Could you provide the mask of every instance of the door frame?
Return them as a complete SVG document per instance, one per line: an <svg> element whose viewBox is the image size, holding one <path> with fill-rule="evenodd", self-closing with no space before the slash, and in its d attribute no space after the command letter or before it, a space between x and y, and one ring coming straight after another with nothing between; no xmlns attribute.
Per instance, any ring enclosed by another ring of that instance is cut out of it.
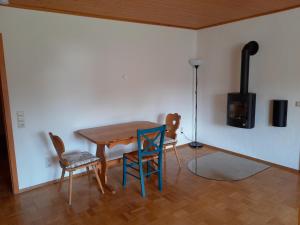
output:
<svg viewBox="0 0 300 225"><path fill-rule="evenodd" d="M4 121L4 126L7 145L8 157L10 170L10 174L12 186L12 190L14 194L15 194L19 193L19 189L18 178L16 161L13 135L12 124L10 106L9 101L9 97L7 80L4 55L3 37L1 32L0 35L0 83L2 92L0 93L3 101L2 102L3 113Z"/></svg>

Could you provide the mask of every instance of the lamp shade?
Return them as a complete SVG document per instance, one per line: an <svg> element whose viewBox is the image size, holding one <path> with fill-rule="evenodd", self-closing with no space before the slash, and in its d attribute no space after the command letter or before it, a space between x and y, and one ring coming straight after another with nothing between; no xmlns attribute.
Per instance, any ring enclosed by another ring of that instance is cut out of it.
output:
<svg viewBox="0 0 300 225"><path fill-rule="evenodd" d="M194 66L198 66L202 64L204 62L202 60L198 59L190 59L189 61L190 65Z"/></svg>

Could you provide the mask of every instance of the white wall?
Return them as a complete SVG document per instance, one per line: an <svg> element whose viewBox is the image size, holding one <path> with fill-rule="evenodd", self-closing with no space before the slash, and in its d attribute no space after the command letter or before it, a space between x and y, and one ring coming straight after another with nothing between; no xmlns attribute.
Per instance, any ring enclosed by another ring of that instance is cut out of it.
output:
<svg viewBox="0 0 300 225"><path fill-rule="evenodd" d="M60 171L56 161L51 162L51 166L47 167L48 161L55 158L55 152L46 133L52 131L60 135L65 140L65 144L71 149L82 148L95 152L95 146L73 134L78 129L136 120L162 121L162 115L171 112L179 112L182 116L182 124L189 137L192 124L192 68L187 61L196 54L196 40L197 32L189 30L88 18L66 15L0 7L0 31L4 36L4 42L10 100L20 188L24 188L58 178ZM17 128L16 119L16 111L25 111L25 128ZM179 135L179 145L188 142L183 137Z"/></svg>
<svg viewBox="0 0 300 225"><path fill-rule="evenodd" d="M300 65L299 61L300 47L300 9L296 9L279 13L206 29L198 31L198 55L206 62L199 70L200 84L199 115L200 119L199 126L199 138L205 143L289 167L299 169L300 135L300 108L295 108L295 101L300 99ZM242 129L226 126L226 114L227 92L239 92L240 72L240 54L242 46L252 40L256 40L260 45L259 53L251 58L250 81L249 91L257 93L256 118L256 125L254 129ZM288 118L288 126L284 128L271 127L269 121L271 99L289 99Z"/></svg>
<svg viewBox="0 0 300 225"><path fill-rule="evenodd" d="M67 146L71 149L86 149L94 153L96 146L73 134L76 129L136 120L162 121L164 114L175 111L182 115L182 125L188 137L192 137L192 70L187 61L197 54L206 62L199 68L199 139L205 143L297 169L299 168L300 137L299 139L300 122L299 118L300 108L295 108L295 101L300 99L299 53L300 49L300 9L293 10L198 31L96 19L66 15L0 7L0 31L4 36L4 42L8 81L20 188L24 188L58 178L60 171L56 160L55 153L47 136L47 131L52 131L63 137ZM256 128L249 130L226 126L226 96L228 92L239 91L240 67L240 51L243 45L251 40L257 40L260 45L259 53L251 58L250 86L248 90L257 93ZM269 125L269 101L276 98L289 99L288 128L276 128ZM16 119L16 111L25 111L25 128L17 128ZM188 141L179 134L179 145Z"/></svg>

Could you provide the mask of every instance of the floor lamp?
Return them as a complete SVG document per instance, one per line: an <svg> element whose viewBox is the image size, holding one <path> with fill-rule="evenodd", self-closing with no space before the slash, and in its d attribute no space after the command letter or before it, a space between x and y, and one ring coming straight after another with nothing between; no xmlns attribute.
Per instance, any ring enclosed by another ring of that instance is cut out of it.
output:
<svg viewBox="0 0 300 225"><path fill-rule="evenodd" d="M198 100L197 99L198 79L198 75L197 74L199 65L203 64L202 63L202 60L198 59L190 59L189 62L195 69L196 71L195 76L195 131L194 129L195 134L194 141L190 142L189 145L192 148L202 148L203 146L203 144L197 141L197 116L198 112L197 107Z"/></svg>

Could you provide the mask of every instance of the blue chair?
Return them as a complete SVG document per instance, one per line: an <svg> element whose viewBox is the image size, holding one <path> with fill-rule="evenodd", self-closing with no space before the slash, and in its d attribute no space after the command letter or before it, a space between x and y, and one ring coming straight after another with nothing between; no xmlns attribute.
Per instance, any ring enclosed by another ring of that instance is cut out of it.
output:
<svg viewBox="0 0 300 225"><path fill-rule="evenodd" d="M158 175L158 186L160 191L162 191L162 158L163 146L165 134L166 126L164 125L159 127L148 129L137 129L137 136L138 150L133 152L123 154L123 187L125 187L127 182L127 174L132 176L140 180L141 188L141 195L145 198L145 190L144 177L150 177L151 174L155 174ZM128 168L139 173L134 174L128 171ZM145 173L143 165L146 165L147 170Z"/></svg>

